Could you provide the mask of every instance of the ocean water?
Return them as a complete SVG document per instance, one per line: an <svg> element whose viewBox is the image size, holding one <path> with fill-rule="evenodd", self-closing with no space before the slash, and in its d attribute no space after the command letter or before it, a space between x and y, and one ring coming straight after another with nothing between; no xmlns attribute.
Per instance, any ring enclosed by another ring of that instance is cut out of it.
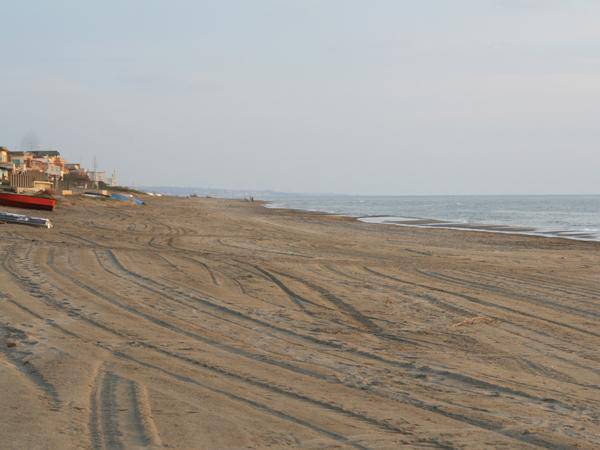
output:
<svg viewBox="0 0 600 450"><path fill-rule="evenodd" d="M253 198L268 201L271 208L286 208L320 212L350 216L366 222L395 224L401 226L411 226L471 229L503 233L517 233L584 240L600 241L600 195L470 196L370 196L291 194L262 191L248 191L196 188L148 188L143 189L174 195L196 195L229 198Z"/></svg>
<svg viewBox="0 0 600 450"><path fill-rule="evenodd" d="M281 194L266 193L254 197L270 201L269 207L315 211L352 216L368 222L389 223L405 226L440 227L445 228L476 229L494 232L520 233L544 236L555 236L585 240L600 240L600 195L506 196L365 196Z"/></svg>

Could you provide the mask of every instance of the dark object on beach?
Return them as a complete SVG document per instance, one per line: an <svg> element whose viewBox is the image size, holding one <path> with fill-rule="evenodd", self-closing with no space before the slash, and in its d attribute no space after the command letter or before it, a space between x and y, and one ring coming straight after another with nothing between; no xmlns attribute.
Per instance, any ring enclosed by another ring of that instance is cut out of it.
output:
<svg viewBox="0 0 600 450"><path fill-rule="evenodd" d="M96 191L85 191L83 195L88 197L103 198L110 198L111 196L107 193L100 192Z"/></svg>
<svg viewBox="0 0 600 450"><path fill-rule="evenodd" d="M116 193L112 193L110 197L113 199L124 202L132 202L137 205L145 205L145 202L144 202L140 199L131 195L127 195Z"/></svg>
<svg viewBox="0 0 600 450"><path fill-rule="evenodd" d="M17 214L8 213L4 212L0 212L0 222L5 223L20 224L48 228L52 228L53 226L50 220L45 218L33 217Z"/></svg>
<svg viewBox="0 0 600 450"><path fill-rule="evenodd" d="M32 195L18 194L10 192L0 192L0 205L22 208L30 209L47 210L52 211L56 205L56 200L48 195Z"/></svg>

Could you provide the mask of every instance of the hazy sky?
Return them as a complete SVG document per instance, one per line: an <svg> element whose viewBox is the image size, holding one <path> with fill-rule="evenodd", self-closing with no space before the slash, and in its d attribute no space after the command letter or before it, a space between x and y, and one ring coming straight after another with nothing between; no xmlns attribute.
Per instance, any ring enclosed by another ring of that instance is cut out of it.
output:
<svg viewBox="0 0 600 450"><path fill-rule="evenodd" d="M117 170L123 183L293 191L382 194L475 193L600 193L600 0L189 0L18 1L0 0L0 145L18 147L26 134L35 133L43 147L59 148L67 159L89 165L96 154L100 169Z"/></svg>

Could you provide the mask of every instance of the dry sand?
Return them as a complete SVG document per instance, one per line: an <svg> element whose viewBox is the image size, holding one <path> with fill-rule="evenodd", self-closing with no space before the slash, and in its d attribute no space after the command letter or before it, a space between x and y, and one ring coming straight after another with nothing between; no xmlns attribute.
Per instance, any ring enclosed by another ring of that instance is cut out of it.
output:
<svg viewBox="0 0 600 450"><path fill-rule="evenodd" d="M68 199L51 217L57 227L47 230L0 224L0 449L106 449L159 448L187 449L294 448L592 448L600 446L600 244L522 236L364 224L347 218L266 209L257 204L225 200L156 198L143 208L92 199Z"/></svg>

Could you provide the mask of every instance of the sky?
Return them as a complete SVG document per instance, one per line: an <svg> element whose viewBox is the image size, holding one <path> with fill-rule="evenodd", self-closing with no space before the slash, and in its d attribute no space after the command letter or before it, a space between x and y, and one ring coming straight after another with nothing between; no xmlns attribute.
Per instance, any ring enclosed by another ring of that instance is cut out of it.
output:
<svg viewBox="0 0 600 450"><path fill-rule="evenodd" d="M15 149L36 141L42 148L58 149L67 160L90 166L95 155L99 169L116 170L121 184L363 194L600 194L600 0L106 0L99 2L76 0L18 1L0 0L0 144Z"/></svg>

